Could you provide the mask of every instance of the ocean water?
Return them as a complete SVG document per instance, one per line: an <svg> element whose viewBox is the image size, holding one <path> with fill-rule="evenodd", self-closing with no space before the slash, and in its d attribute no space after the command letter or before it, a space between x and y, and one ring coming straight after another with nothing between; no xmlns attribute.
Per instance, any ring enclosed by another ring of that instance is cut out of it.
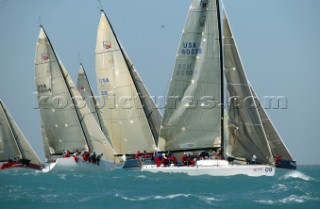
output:
<svg viewBox="0 0 320 209"><path fill-rule="evenodd" d="M92 208L97 209L101 208L114 209L133 208L158 209L221 208L253 209L276 208L293 209L297 208L306 209L320 209L320 166L299 166L298 170L293 171L277 169L275 177L250 177L244 176L222 177L200 176L194 177L183 174L157 174L128 170L117 170L105 173L97 173L93 174L87 173L42 173L34 171L19 171L9 170L0 172L0 209L20 208L41 209L45 208L60 209L85 209Z"/></svg>

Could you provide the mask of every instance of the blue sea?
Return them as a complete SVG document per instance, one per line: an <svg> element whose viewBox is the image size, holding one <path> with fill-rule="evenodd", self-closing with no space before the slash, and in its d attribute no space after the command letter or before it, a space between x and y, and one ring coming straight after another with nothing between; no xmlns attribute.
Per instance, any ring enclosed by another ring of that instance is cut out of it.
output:
<svg viewBox="0 0 320 209"><path fill-rule="evenodd" d="M58 209L85 209L92 208L97 209L102 208L114 209L133 208L158 209L221 208L254 209L275 208L294 209L298 208L305 209L320 209L320 166L299 166L298 170L293 171L277 169L275 177L250 177L244 176L222 177L200 176L194 177L183 174L155 174L130 170L117 170L104 173L44 173L33 171L19 171L9 170L0 172L0 209L20 208L41 209L47 208Z"/></svg>

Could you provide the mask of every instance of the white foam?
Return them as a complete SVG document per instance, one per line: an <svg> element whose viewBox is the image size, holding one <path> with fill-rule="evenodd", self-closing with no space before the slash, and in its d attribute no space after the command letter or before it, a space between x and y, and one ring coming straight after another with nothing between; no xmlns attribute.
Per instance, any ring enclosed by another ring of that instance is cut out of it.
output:
<svg viewBox="0 0 320 209"><path fill-rule="evenodd" d="M114 196L119 197L125 200L132 201L136 201L153 200L157 200L162 199L160 200L167 199L172 199L180 197L188 197L192 195L190 194L174 194L162 196L162 195L151 196L139 197L130 197L124 196L117 194Z"/></svg>
<svg viewBox="0 0 320 209"><path fill-rule="evenodd" d="M66 180L66 178L67 174L60 174L59 173L58 178L62 180Z"/></svg>
<svg viewBox="0 0 320 209"><path fill-rule="evenodd" d="M302 179L306 181L314 180L313 179L313 178L308 176L301 172L297 171L291 171L287 173L284 177L284 179L293 178L297 178Z"/></svg>
<svg viewBox="0 0 320 209"><path fill-rule="evenodd" d="M276 193L280 191L280 192L283 191L287 191L288 189L286 185L282 184L277 184L273 186L272 185L272 189L273 193Z"/></svg>
<svg viewBox="0 0 320 209"><path fill-rule="evenodd" d="M154 199L173 199L179 197L188 197L192 194L172 194L174 195L160 196L155 196Z"/></svg>
<svg viewBox="0 0 320 209"><path fill-rule="evenodd" d="M290 195L290 196L277 200L259 200L255 202L271 205L276 204L282 204L299 203L304 203L305 201L312 200L317 200L320 198L315 198L308 196L304 195L300 196L296 195Z"/></svg>
<svg viewBox="0 0 320 209"><path fill-rule="evenodd" d="M197 195L196 197L200 200L210 205L214 203L215 202L222 201L214 197L210 197L202 196Z"/></svg>

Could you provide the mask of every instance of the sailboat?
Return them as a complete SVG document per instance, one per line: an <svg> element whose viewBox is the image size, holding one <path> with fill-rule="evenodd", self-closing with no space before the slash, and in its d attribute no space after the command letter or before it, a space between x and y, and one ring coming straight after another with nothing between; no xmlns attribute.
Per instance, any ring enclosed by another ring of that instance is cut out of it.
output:
<svg viewBox="0 0 320 209"><path fill-rule="evenodd" d="M23 134L7 109L0 99L0 170L11 169L29 169L42 170L42 163L37 155L32 148Z"/></svg>
<svg viewBox="0 0 320 209"><path fill-rule="evenodd" d="M223 30L221 22L219 0L193 0L182 35L172 76L162 123L159 142L159 150L166 152L197 156L199 154L206 153L203 158L196 159L193 166L172 164L168 167L155 165L143 165L140 170L152 172L185 173L191 175L231 176L240 174L251 176L273 176L275 172L275 163L259 112L256 105L253 93L247 78L233 37L225 10L223 10ZM225 85L227 88L228 100L226 113L224 109L225 105Z"/></svg>
<svg viewBox="0 0 320 209"><path fill-rule="evenodd" d="M84 100L90 111L96 120L102 131L111 144L111 142L110 137L105 125L103 123L102 117L100 112L100 108L96 99L96 98L93 93L88 79L86 73L82 64L80 64L80 65L77 82L77 88L79 92Z"/></svg>
<svg viewBox="0 0 320 209"><path fill-rule="evenodd" d="M40 25L40 31L36 49L35 62L35 79L39 106L41 118L41 124L45 156L48 160L48 164L43 170L44 172L55 171L104 171L116 168L115 165L114 151L100 128L91 112L85 103L66 70L56 54L48 37L43 27ZM101 161L96 164L87 162L83 157L78 155L81 152L92 153L94 152L101 157ZM71 158L67 156L74 154Z"/></svg>
<svg viewBox="0 0 320 209"><path fill-rule="evenodd" d="M97 32L96 53L96 66L97 84L100 97L104 103L101 107L100 111L105 124L110 135L111 142L113 147L123 161L123 167L125 168L138 166L146 160L150 160L149 157L143 158L139 157L139 153L145 151L148 155L155 150L157 146L157 142L160 130L160 125L162 117L160 113L129 58L120 43L104 11L101 9L101 17Z"/></svg>

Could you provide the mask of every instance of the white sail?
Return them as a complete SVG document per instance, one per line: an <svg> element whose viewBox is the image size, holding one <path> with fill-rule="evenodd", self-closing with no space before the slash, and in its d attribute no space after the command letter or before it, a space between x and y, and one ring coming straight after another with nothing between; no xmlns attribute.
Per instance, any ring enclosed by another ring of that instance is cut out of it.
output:
<svg viewBox="0 0 320 209"><path fill-rule="evenodd" d="M111 142L110 137L106 127L103 123L102 117L100 112L100 108L98 106L97 101L93 93L91 88L85 71L82 64L80 64L80 67L78 75L77 84L77 88L79 92L84 100L86 105L89 109L92 115L93 115L101 129L104 134L111 144Z"/></svg>
<svg viewBox="0 0 320 209"><path fill-rule="evenodd" d="M96 69L98 89L101 100L101 113L110 135L113 146L117 153L136 153L137 150L146 150L150 151L155 149L155 140L150 127L142 104L134 82L127 62L119 42L104 12L102 11L99 25L97 33L96 52Z"/></svg>
<svg viewBox="0 0 320 209"><path fill-rule="evenodd" d="M70 78L65 78L61 72L62 71L61 66L45 33L42 27L40 29L39 37L37 45L35 61L35 79L38 96L38 100L40 111L42 124L49 147L50 153L46 154L46 156L58 155L62 156L63 150L68 149L73 152L77 150L81 150L88 149L87 143L76 111L72 101L72 97L66 83L71 81Z"/></svg>
<svg viewBox="0 0 320 209"><path fill-rule="evenodd" d="M193 0L189 12L184 28L178 50L175 67L172 75L165 109L162 124L159 146L161 150L183 150L207 148L211 148L221 143L221 109L220 105L222 100L221 89L221 70L219 34L219 30L217 8L216 2L212 0L207 1L199 0Z"/></svg>
<svg viewBox="0 0 320 209"><path fill-rule="evenodd" d="M68 149L72 152L86 150L91 152L102 153L104 154L101 159L114 163L114 152L111 146L99 127L97 123L81 96L64 67L57 57L47 36L43 28L41 26L39 35L39 39L37 44L35 70L35 78L38 94L38 100L42 122L43 131L44 131L49 148L50 153L45 155L50 159L54 159L53 155L61 156L64 149Z"/></svg>
<svg viewBox="0 0 320 209"><path fill-rule="evenodd" d="M11 115L1 100L0 103L0 161L5 161L11 158L15 158L19 159L22 158L31 160L31 163L40 165L41 163L40 159L34 151L21 131L13 119Z"/></svg>
<svg viewBox="0 0 320 209"><path fill-rule="evenodd" d="M293 158L288 149L281 138L279 134L265 110L259 100L257 99L256 102L257 102L257 106L261 120L262 120L263 126L268 140L273 156L281 156L281 159L289 161L293 161ZM251 85L250 87L254 97L257 98L256 94Z"/></svg>
<svg viewBox="0 0 320 209"><path fill-rule="evenodd" d="M139 96L147 119L155 141L156 145L158 144L158 141L160 133L160 127L162 119L162 116L158 108L151 97L142 80L132 63L128 56L126 52L122 49L125 58L128 66L129 66L129 70Z"/></svg>
<svg viewBox="0 0 320 209"><path fill-rule="evenodd" d="M229 133L228 140L228 151L231 156L239 157L247 159L251 159L254 154L256 156L259 163L272 163L274 162L261 119L257 107L256 99L252 92L243 67L240 56L235 43L227 17L225 10L223 12L223 24L224 46L224 70L227 83L227 87L229 95L229 109L228 113L229 119L228 129Z"/></svg>

